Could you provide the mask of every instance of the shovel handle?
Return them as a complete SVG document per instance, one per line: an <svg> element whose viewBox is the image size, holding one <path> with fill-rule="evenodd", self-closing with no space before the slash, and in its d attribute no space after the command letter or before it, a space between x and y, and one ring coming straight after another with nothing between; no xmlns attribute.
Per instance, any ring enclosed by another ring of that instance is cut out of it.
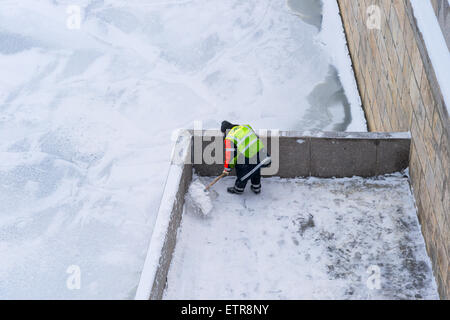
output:
<svg viewBox="0 0 450 320"><path fill-rule="evenodd" d="M214 181L213 181L206 187L204 191L207 191L215 184L221 179L227 175L224 173L221 174L221 175L214 179Z"/></svg>

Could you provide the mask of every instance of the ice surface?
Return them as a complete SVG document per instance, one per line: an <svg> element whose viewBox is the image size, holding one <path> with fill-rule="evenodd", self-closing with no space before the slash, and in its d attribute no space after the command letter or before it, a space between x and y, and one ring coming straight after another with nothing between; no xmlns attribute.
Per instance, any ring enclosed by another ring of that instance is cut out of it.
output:
<svg viewBox="0 0 450 320"><path fill-rule="evenodd" d="M136 289L155 221L168 169L172 145L171 137L176 128L192 128L194 120L202 120L205 128L217 128L224 118L234 122L251 123L254 128L307 129L341 129L366 130L359 103L353 101L358 92L346 76L351 70L341 30L335 27L339 13L325 2L322 22L323 32L319 34L317 27L304 22L284 1L236 0L211 1L203 0L182 1L64 0L2 0L0 4L0 258L0 298L132 298ZM340 91L340 81L351 106L351 124L341 96L314 113L308 98L317 86L331 82L334 93ZM80 266L82 287L78 290L68 290L66 269L72 265ZM67 6L76 4L81 8L81 29L67 29ZM338 54L348 65L342 64L334 56Z"/></svg>
<svg viewBox="0 0 450 320"><path fill-rule="evenodd" d="M309 1L295 0L287 0L289 7L305 22L315 26L320 30L321 28L323 16L322 11L323 11L322 6L322 1L316 0Z"/></svg>
<svg viewBox="0 0 450 320"><path fill-rule="evenodd" d="M215 186L219 194L214 209L207 219L202 219L185 210L168 279L168 286L165 292L165 299L438 299L437 289L432 273L431 264L426 252L407 178L399 174L373 179L354 178L346 179L262 179L262 194L256 195L248 190L241 196L228 194L225 189L235 181L230 177ZM373 280L379 270L380 290Z"/></svg>

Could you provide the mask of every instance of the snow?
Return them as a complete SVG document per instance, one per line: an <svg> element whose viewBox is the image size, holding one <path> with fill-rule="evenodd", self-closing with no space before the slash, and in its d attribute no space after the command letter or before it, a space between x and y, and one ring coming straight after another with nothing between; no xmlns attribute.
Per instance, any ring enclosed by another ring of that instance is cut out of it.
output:
<svg viewBox="0 0 450 320"><path fill-rule="evenodd" d="M416 0L411 0L411 3L416 20L423 37L426 47L429 56L442 94L445 102L448 114L450 114L449 110L450 106L450 54L443 34L431 3L430 1Z"/></svg>
<svg viewBox="0 0 450 320"><path fill-rule="evenodd" d="M190 154L192 137L187 130L177 130L176 141L175 146L172 151L171 163L168 175L164 186L164 190L150 242L140 276L134 297L137 300L148 300L151 292L152 286L156 276L167 233L173 212L173 208L177 201L177 196L180 196L180 192L184 192L180 188L183 176L186 170L184 166L188 161Z"/></svg>
<svg viewBox="0 0 450 320"><path fill-rule="evenodd" d="M54 0L2 0L0 6L0 156L0 298L121 299L133 297L140 277L154 228L170 163L174 132L179 128L191 128L194 121L202 121L204 128L217 128L224 118L234 122L251 123L254 128L278 128L286 130L344 130L358 128L365 130L365 122L355 108L354 89L347 81L349 62L340 30L327 27L333 8L325 4L323 24L327 34L341 34L322 41L318 27L304 22L283 1L233 0L152 1L88 0L75 1L81 8L81 29L67 29L67 6L74 5L74 1ZM79 266L81 273L81 289L69 290L66 286L68 266ZM338 57L347 59L347 66L331 55L339 54L334 50L342 50Z"/></svg>
<svg viewBox="0 0 450 320"><path fill-rule="evenodd" d="M218 183L214 188L218 194L214 209L208 217L201 217L185 209L168 278L164 299L439 299L430 260L427 255L407 177L400 174L395 174L366 180L358 177L343 179L290 179L270 178L262 180L262 193L256 196L248 188L242 197L226 193L226 187L233 184L234 178L230 177ZM377 271L380 276L379 290L374 279Z"/></svg>
<svg viewBox="0 0 450 320"><path fill-rule="evenodd" d="M213 207L211 199L208 194L205 190L205 185L198 180L194 180L191 184L186 195L185 200L187 203L187 205L191 207L191 211L195 211L197 214L204 215L208 215L212 211Z"/></svg>

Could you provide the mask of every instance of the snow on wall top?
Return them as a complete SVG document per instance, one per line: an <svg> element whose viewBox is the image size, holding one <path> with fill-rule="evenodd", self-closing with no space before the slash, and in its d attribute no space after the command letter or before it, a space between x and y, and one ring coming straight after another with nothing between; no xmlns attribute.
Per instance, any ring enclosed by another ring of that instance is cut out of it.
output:
<svg viewBox="0 0 450 320"><path fill-rule="evenodd" d="M411 139L411 136L410 132L329 132L313 130L303 130L305 131L270 129L257 129L256 132L260 137L282 137L325 138L352 139ZM201 136L210 137L223 136L223 133L218 130L204 130L200 131L188 130L195 136Z"/></svg>
<svg viewBox="0 0 450 320"><path fill-rule="evenodd" d="M413 10L419 29L422 34L433 68L443 96L448 116L450 114L450 54L443 34L432 6L431 1L417 0L411 0Z"/></svg>

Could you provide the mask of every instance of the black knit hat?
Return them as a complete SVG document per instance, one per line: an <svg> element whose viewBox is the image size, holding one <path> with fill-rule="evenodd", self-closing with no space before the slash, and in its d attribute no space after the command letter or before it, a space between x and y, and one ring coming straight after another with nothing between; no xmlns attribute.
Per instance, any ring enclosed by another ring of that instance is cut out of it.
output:
<svg viewBox="0 0 450 320"><path fill-rule="evenodd" d="M227 121L223 121L221 125L221 132L224 133L228 130L230 130L237 125L231 123Z"/></svg>

